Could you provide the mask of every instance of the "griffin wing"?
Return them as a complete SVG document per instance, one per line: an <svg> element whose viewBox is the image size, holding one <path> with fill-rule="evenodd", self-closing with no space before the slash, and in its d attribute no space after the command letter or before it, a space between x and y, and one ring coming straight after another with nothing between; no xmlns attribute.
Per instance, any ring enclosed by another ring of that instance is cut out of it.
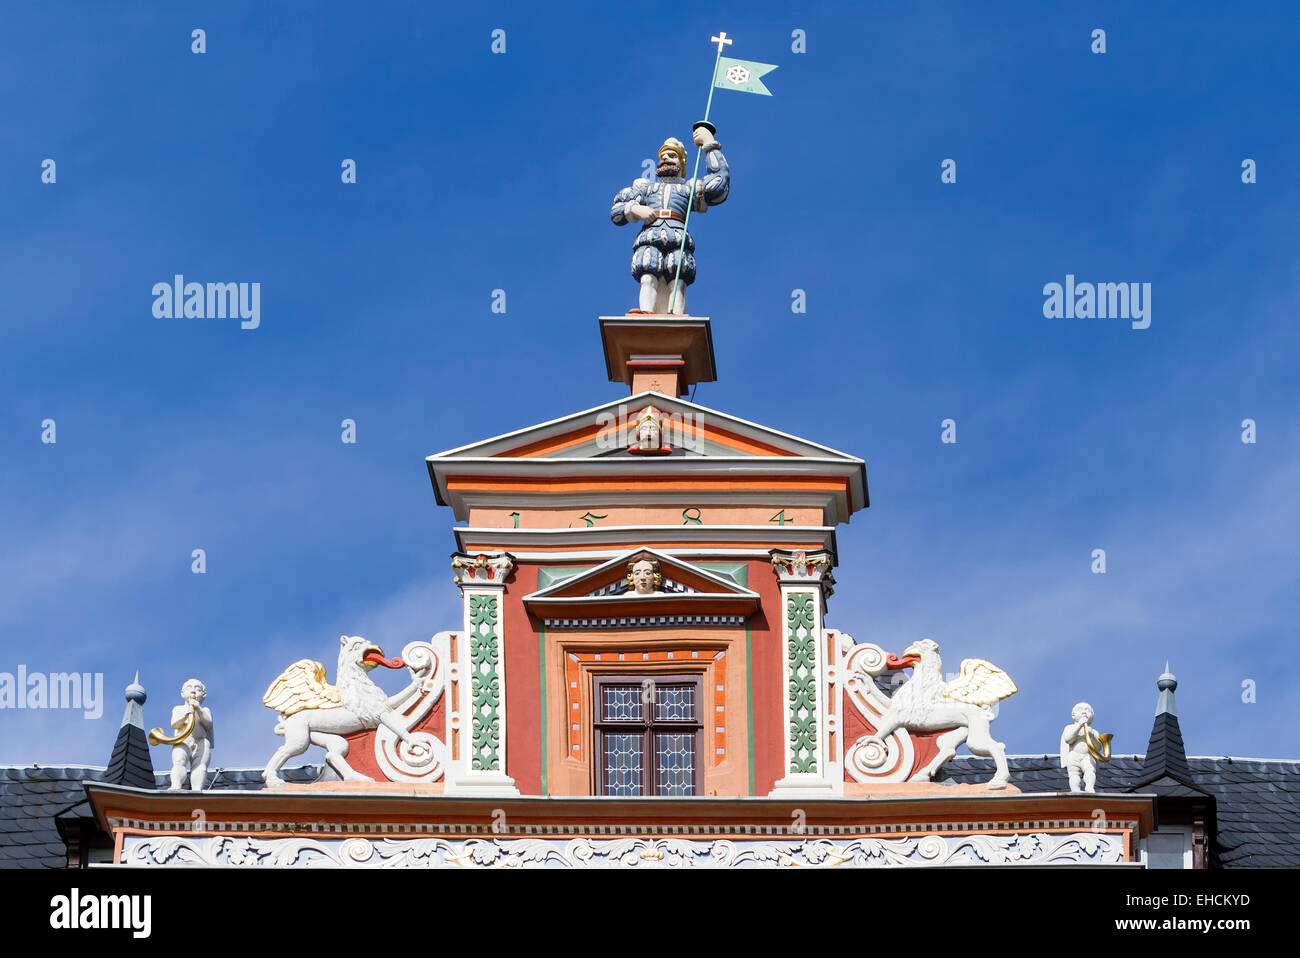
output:
<svg viewBox="0 0 1300 958"><path fill-rule="evenodd" d="M308 709L327 709L340 707L341 701L337 688L326 682L326 668L322 663L304 658L296 662L285 670L269 687L263 698L264 705L286 716Z"/></svg>
<svg viewBox="0 0 1300 958"><path fill-rule="evenodd" d="M1017 692L1017 687L1008 674L988 661L981 659L964 659L961 665L960 675L945 685L944 696L966 704L979 705L990 705Z"/></svg>

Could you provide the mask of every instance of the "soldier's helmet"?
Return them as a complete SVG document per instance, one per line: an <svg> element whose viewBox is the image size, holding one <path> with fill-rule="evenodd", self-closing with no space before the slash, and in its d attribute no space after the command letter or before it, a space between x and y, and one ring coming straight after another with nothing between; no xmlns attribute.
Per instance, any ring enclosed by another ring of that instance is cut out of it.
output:
<svg viewBox="0 0 1300 958"><path fill-rule="evenodd" d="M659 149L657 155L661 159L666 152L676 153L680 169L685 170L687 156L684 144L676 138L669 137Z"/></svg>

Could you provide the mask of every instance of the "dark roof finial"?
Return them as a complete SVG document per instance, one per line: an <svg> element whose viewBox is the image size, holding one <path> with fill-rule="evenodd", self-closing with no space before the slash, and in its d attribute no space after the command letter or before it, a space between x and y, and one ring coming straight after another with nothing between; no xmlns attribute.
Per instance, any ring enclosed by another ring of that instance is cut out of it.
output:
<svg viewBox="0 0 1300 958"><path fill-rule="evenodd" d="M146 691L139 681L138 669L135 677L125 690L126 705L121 725L105 773L104 781L142 788L155 788L156 786L143 719L143 705L147 698Z"/></svg>
<svg viewBox="0 0 1300 958"><path fill-rule="evenodd" d="M1177 710L1174 695L1178 685L1177 679L1170 670L1168 659L1165 664L1164 672L1158 677L1157 686L1160 691L1155 715L1167 714L1177 717Z"/></svg>
<svg viewBox="0 0 1300 958"><path fill-rule="evenodd" d="M1139 790L1151 786L1157 791L1184 786L1196 789L1188 763L1174 699L1177 682L1166 661L1164 672L1158 677L1159 698L1140 780L1133 790ZM1163 779L1172 779L1172 785Z"/></svg>
<svg viewBox="0 0 1300 958"><path fill-rule="evenodd" d="M128 702L143 705L147 699L146 691L139 681L138 669L132 682L125 687L125 697Z"/></svg>

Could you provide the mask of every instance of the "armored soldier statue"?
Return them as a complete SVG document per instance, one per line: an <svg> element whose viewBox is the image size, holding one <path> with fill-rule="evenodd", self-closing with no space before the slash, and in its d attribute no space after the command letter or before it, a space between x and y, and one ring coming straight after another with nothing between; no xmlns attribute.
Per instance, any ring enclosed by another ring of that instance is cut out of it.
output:
<svg viewBox="0 0 1300 958"><path fill-rule="evenodd" d="M685 179L686 149L678 139L670 138L660 147L655 180L639 178L618 193L611 208L611 219L618 226L634 221L644 223L635 241L631 265L632 275L640 283L639 312L663 314L671 312L685 314L685 287L693 282L696 272L693 240L685 230L688 206L697 214L723 202L729 194L730 180L729 168L710 123L700 122L694 129L693 141L704 153L706 171L704 176L690 180ZM675 297L672 289L675 278L678 286Z"/></svg>

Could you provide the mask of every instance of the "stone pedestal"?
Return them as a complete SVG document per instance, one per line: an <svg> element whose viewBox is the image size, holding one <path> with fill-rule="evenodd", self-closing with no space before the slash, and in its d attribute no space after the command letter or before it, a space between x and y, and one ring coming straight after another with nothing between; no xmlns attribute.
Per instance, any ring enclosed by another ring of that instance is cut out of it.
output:
<svg viewBox="0 0 1300 958"><path fill-rule="evenodd" d="M686 396L696 383L716 381L716 367L709 318L638 313L625 316L599 317L608 381L627 383L633 395L650 390L674 397Z"/></svg>

